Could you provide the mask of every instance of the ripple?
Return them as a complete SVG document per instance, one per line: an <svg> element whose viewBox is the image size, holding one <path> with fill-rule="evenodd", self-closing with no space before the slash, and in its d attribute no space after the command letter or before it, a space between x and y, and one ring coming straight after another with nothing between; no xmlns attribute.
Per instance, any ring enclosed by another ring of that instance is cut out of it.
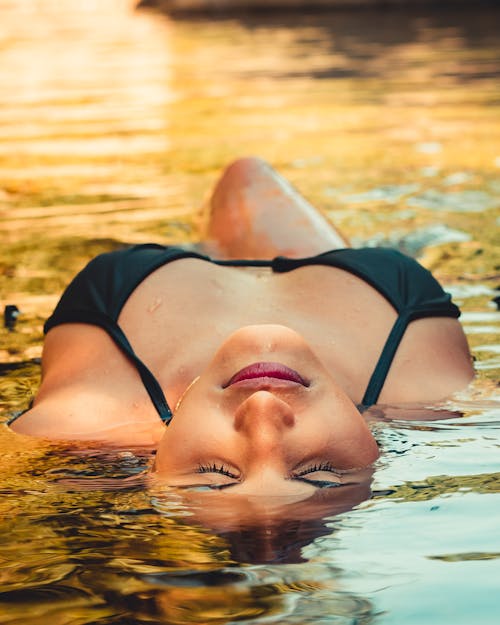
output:
<svg viewBox="0 0 500 625"><path fill-rule="evenodd" d="M341 196L341 200L348 203L357 203L377 201L377 202L382 201L392 203L399 201L402 198L418 190L420 186L419 184L408 184L406 185L389 185L375 188L365 192Z"/></svg>
<svg viewBox="0 0 500 625"><path fill-rule="evenodd" d="M438 190L429 190L411 197L407 200L407 204L412 207L423 208L436 211L443 211L471 213L480 213L487 210L500 207L500 201L485 191L470 190L451 192L442 192Z"/></svg>

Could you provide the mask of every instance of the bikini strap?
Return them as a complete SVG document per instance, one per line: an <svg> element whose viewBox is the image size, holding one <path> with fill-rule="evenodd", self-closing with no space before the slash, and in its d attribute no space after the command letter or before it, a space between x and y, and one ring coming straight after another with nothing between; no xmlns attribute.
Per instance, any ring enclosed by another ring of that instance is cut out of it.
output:
<svg viewBox="0 0 500 625"><path fill-rule="evenodd" d="M388 336L379 358L367 386L362 402L362 406L367 407L376 404L385 382L397 350L408 326L410 322L419 319L433 317L448 317L457 318L459 314L458 309L447 301L439 304L415 307L401 311L398 316Z"/></svg>
<svg viewBox="0 0 500 625"><path fill-rule="evenodd" d="M362 401L362 405L367 407L376 404L383 387L390 368L395 355L409 322L408 316L400 314L397 318L386 341L380 356L374 369L368 384Z"/></svg>
<svg viewBox="0 0 500 625"><path fill-rule="evenodd" d="M50 321L50 325L46 324L45 331L47 332L52 327L66 323L83 323L98 326L106 332L121 351L131 362L138 372L145 388L161 420L166 424L170 422L173 416L162 389L158 381L150 370L136 354L122 329L111 317L99 311L86 309L71 309L53 315Z"/></svg>
<svg viewBox="0 0 500 625"><path fill-rule="evenodd" d="M161 420L167 425L170 423L173 415L160 385L156 378L150 370L135 353L125 334L117 324L112 324L106 328L109 334L120 349L134 365L140 376L144 386Z"/></svg>

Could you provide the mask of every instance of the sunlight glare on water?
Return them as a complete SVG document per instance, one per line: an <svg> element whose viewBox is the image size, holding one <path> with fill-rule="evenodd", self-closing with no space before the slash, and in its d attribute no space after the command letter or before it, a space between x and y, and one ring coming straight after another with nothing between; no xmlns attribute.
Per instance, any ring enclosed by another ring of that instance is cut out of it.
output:
<svg viewBox="0 0 500 625"><path fill-rule="evenodd" d="M498 528L500 471L498 434L500 418L497 390L500 367L498 328L500 166L498 9L493 6L374 10L174 17L152 10L135 10L131 0L0 0L0 298L22 310L14 332L0 329L0 395L3 421L26 407L39 382L42 326L68 280L94 255L132 242L194 242L200 237L203 199L221 168L239 155L263 155L339 225L356 245L388 245L415 256L436 273L464 311L462 319L476 362L478 380L444 405L453 418L435 421L375 420L373 427L382 451L371 485L344 491L310 509L289 509L257 526L244 518L221 526L210 509L191 507L177 492L151 487L144 476L153 459L147 451L74 448L26 439L1 428L0 623L8 625L184 623L377 624L497 625L499 609L500 544Z"/></svg>

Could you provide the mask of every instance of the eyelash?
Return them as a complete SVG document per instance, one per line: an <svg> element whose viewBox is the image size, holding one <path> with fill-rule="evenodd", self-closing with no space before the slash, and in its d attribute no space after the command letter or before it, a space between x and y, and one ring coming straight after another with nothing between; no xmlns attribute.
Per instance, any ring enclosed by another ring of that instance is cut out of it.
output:
<svg viewBox="0 0 500 625"><path fill-rule="evenodd" d="M221 464L219 466L214 463L213 464L199 465L197 471L199 473L217 473L234 479L238 479L238 476L229 470L225 465Z"/></svg>
<svg viewBox="0 0 500 625"><path fill-rule="evenodd" d="M296 477L302 477L310 473L321 471L325 471L337 474L339 474L338 470L334 468L332 464L328 462L322 463L316 463L312 465L306 467L293 475Z"/></svg>
<svg viewBox="0 0 500 625"><path fill-rule="evenodd" d="M231 471L223 464L218 465L214 463L212 464L199 465L197 471L199 473L215 473L223 475L233 479L238 479L238 476ZM293 477L302 477L308 474L320 471L327 471L338 475L339 471L332 466L328 461L323 463L316 463L307 467L296 473L294 473Z"/></svg>

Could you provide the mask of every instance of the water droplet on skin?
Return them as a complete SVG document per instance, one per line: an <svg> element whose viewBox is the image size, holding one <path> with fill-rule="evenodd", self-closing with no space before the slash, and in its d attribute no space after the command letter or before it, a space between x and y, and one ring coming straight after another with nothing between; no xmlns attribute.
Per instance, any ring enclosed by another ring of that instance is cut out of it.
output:
<svg viewBox="0 0 500 625"><path fill-rule="evenodd" d="M162 298L157 297L153 302L148 308L148 312L151 313L155 312L162 304Z"/></svg>

